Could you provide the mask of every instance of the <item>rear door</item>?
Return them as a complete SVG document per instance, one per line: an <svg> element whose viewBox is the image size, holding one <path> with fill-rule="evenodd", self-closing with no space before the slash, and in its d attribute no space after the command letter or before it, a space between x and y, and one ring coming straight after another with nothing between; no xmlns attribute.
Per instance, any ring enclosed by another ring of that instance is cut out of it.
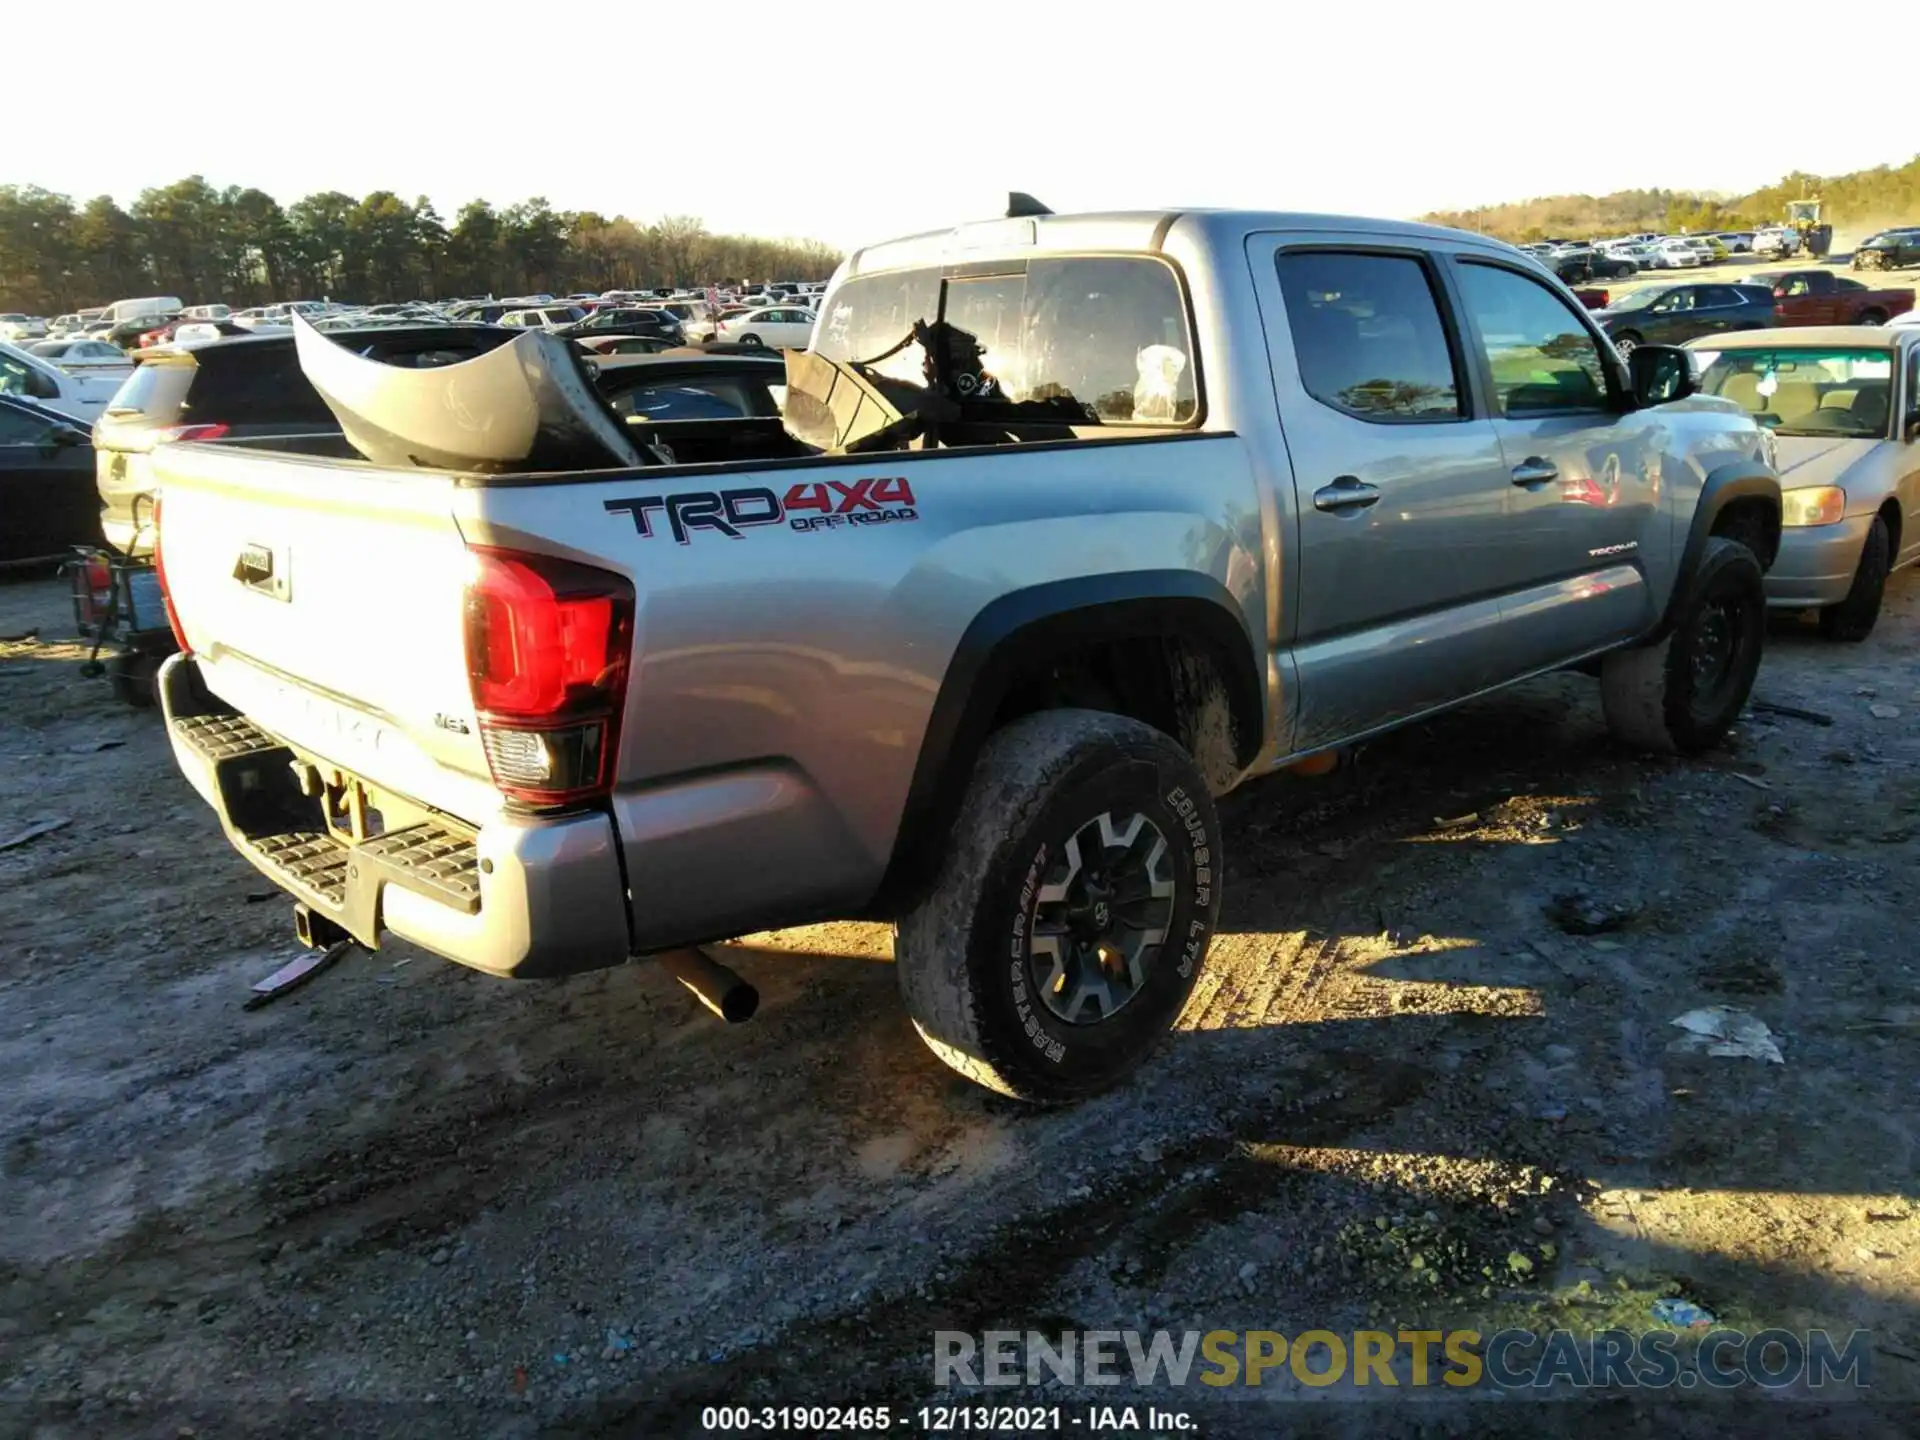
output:
<svg viewBox="0 0 1920 1440"><path fill-rule="evenodd" d="M1641 565L1664 560L1667 537L1658 507L1657 460L1663 427L1656 412L1629 409L1624 380L1594 328L1576 306L1548 284L1495 256L1456 257L1450 271L1506 468L1508 516L1501 562L1504 640L1496 660L1501 679L1526 674L1631 636L1651 622L1650 594Z"/></svg>
<svg viewBox="0 0 1920 1440"><path fill-rule="evenodd" d="M94 490L92 450L75 436L73 428L31 408L0 401L0 564L62 555L71 546L98 542L100 535L98 508Z"/></svg>
<svg viewBox="0 0 1920 1440"><path fill-rule="evenodd" d="M1750 323L1749 312L1740 290L1733 285L1710 284L1697 287L1695 314L1695 336L1723 334L1747 327Z"/></svg>
<svg viewBox="0 0 1920 1440"><path fill-rule="evenodd" d="M1299 498L1299 562L1288 593L1300 693L1296 741L1309 750L1419 713L1487 684L1499 618L1498 590L1505 561L1506 468L1493 425L1476 409L1459 336L1434 254L1423 247L1382 245L1377 237L1291 239L1269 233L1248 239L1279 410Z"/></svg>

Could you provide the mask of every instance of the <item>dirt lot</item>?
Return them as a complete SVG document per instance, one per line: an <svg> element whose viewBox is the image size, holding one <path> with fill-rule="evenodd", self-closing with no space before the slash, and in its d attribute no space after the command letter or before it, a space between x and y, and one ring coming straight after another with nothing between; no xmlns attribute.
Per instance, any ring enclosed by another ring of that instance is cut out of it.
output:
<svg viewBox="0 0 1920 1440"><path fill-rule="evenodd" d="M1920 1212L1916 1212L1916 929L1920 922L1920 575L1907 573L1868 644L1835 648L1794 622L1776 625L1757 696L1825 713L1830 725L1761 712L1709 763L1647 762L1606 741L1590 681L1541 681L1379 744L1337 777L1257 783L1225 802L1231 886L1211 965L1177 1035L1127 1089L1067 1112L1028 1113L965 1085L923 1051L895 999L885 930L845 924L750 938L734 959L764 994L756 1022L728 1030L642 965L550 985L498 982L401 947L356 957L266 1010L242 1013L247 986L292 953L287 908L235 854L171 765L159 724L83 678L55 586L0 586L0 634L40 633L0 646L0 842L43 817L68 822L0 858L0 1431L93 1434L698 1434L703 1403L927 1399L934 1329L1131 1327L1645 1326L1656 1298L1685 1296L1734 1326L1872 1328L1879 1400L1920 1398ZM1218 1401L1202 1434L1542 1431L1501 1405L1302 1405L1291 1381ZM1772 1029L1785 1063L1674 1053L1676 1015L1716 1003L1748 1009ZM1727 1407L1697 1400L1660 1419L1607 1407L1561 1411L1555 1433L1722 1434ZM1836 1434L1909 1434L1915 1410L1808 1400L1794 1419Z"/></svg>

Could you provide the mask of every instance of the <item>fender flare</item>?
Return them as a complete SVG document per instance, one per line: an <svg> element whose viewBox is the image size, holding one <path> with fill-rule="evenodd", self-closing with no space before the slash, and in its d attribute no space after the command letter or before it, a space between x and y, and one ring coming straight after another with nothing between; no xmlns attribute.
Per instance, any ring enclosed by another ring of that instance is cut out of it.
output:
<svg viewBox="0 0 1920 1440"><path fill-rule="evenodd" d="M1236 723L1239 764L1250 764L1264 740L1265 703L1257 647L1238 604L1218 580L1196 571L1154 570L1081 577L1026 587L998 596L975 615L955 647L927 722L885 875L864 913L879 918L895 913L934 874L978 756L1022 666L1102 641L1155 637L1197 640L1220 660Z"/></svg>
<svg viewBox="0 0 1920 1440"><path fill-rule="evenodd" d="M1742 459L1725 463L1707 475L1696 504L1676 569L1673 589L1657 627L1647 638L1648 643L1664 638L1691 598L1694 583L1709 539L1720 516L1735 502L1757 500L1765 502L1772 511L1774 544L1772 552L1759 555L1763 570L1770 568L1776 555L1781 513L1781 488L1776 473L1763 462L1755 459Z"/></svg>

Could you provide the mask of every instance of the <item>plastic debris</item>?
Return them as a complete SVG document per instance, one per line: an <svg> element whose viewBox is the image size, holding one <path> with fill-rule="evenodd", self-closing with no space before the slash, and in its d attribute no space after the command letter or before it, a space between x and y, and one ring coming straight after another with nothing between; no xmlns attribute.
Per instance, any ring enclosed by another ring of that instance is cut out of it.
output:
<svg viewBox="0 0 1920 1440"><path fill-rule="evenodd" d="M32 822L23 829L4 839L0 839L0 852L23 845L60 829L71 823L70 817L61 817Z"/></svg>
<svg viewBox="0 0 1920 1440"><path fill-rule="evenodd" d="M1890 719L1899 718L1902 713L1900 707L1894 705L1881 703L1869 706L1869 713L1874 717L1880 719Z"/></svg>
<svg viewBox="0 0 1920 1440"><path fill-rule="evenodd" d="M1656 1301L1651 1308L1653 1316L1663 1323L1689 1329L1707 1329L1714 1325L1717 1317L1710 1311L1690 1301L1674 1298L1665 1298Z"/></svg>
<svg viewBox="0 0 1920 1440"><path fill-rule="evenodd" d="M1824 713L1790 705L1756 699L1751 702L1751 709L1756 712L1797 719L1819 726L1831 726L1834 722L1832 716Z"/></svg>
<svg viewBox="0 0 1920 1440"><path fill-rule="evenodd" d="M335 963L358 943L347 939L321 950L309 950L266 977L254 983L248 998L242 1005L245 1010L257 1010L304 984Z"/></svg>
<svg viewBox="0 0 1920 1440"><path fill-rule="evenodd" d="M1732 777L1754 788L1764 791L1768 791L1772 788L1769 782L1761 778L1736 771L1729 771Z"/></svg>
<svg viewBox="0 0 1920 1440"><path fill-rule="evenodd" d="M1784 1057L1766 1024L1746 1011L1724 1006L1715 1006L1687 1012L1670 1023L1688 1033L1669 1048L1680 1053L1704 1053L1713 1057L1761 1059L1776 1064L1784 1064Z"/></svg>

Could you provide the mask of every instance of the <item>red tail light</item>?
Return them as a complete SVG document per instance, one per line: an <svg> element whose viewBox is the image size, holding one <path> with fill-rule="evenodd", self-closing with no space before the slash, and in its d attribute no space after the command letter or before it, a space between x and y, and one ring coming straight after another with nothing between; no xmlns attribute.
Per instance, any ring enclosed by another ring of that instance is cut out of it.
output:
<svg viewBox="0 0 1920 1440"><path fill-rule="evenodd" d="M572 562L507 550L473 547L476 574L466 590L465 637L470 686L484 746L497 787L510 798L541 808L603 797L611 791L620 719L625 701L635 604L632 585L616 574Z"/></svg>
<svg viewBox="0 0 1920 1440"><path fill-rule="evenodd" d="M192 650L185 631L174 606L168 584L161 530L162 502L157 496L153 504L152 521L154 536L154 561L165 613L176 644L183 653L191 654Z"/></svg>
<svg viewBox="0 0 1920 1440"><path fill-rule="evenodd" d="M160 430L154 433L154 444L176 441L204 441L222 438L230 432L230 426L224 423L205 423L184 425Z"/></svg>

